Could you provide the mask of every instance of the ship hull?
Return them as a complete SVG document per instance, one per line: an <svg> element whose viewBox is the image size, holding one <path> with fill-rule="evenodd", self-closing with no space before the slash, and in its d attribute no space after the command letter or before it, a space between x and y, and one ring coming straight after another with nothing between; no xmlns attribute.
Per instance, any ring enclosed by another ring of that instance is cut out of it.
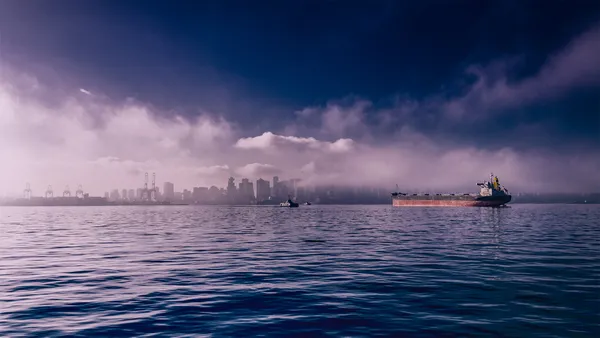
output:
<svg viewBox="0 0 600 338"><path fill-rule="evenodd" d="M494 196L478 197L470 196L400 196L392 198L392 205L395 207L411 207L409 206L418 207L499 207L508 203L511 199L510 194L505 196Z"/></svg>

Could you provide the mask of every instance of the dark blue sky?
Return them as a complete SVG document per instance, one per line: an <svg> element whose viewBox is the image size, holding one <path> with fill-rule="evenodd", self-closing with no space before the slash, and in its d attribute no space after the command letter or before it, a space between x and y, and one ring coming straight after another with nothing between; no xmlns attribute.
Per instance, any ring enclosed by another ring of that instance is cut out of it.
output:
<svg viewBox="0 0 600 338"><path fill-rule="evenodd" d="M104 93L116 100L131 96L165 110L176 108L193 115L196 107L212 110L241 122L269 126L273 117L294 118L293 112L307 106L324 105L330 100L355 95L372 101L375 107L387 107L400 97L422 102L459 97L469 91L475 79L464 74L470 65L486 66L495 61L518 60L515 66L501 72L509 83L518 82L539 72L552 55L564 49L572 40L600 24L600 2L596 1L381 1L150 1L1 0L0 5L0 28L3 58L26 71L38 72L40 76L67 74L73 85ZM494 129L478 127L473 121L444 128L420 119L414 126L440 134L470 133L485 142L485 135L493 131L497 140L505 131L516 130L524 123L543 127L535 129L547 136L539 139L524 138L523 144L547 143L558 136L596 145L600 143L598 132L599 119L598 80L551 97L501 109L507 112L499 119L492 118Z"/></svg>

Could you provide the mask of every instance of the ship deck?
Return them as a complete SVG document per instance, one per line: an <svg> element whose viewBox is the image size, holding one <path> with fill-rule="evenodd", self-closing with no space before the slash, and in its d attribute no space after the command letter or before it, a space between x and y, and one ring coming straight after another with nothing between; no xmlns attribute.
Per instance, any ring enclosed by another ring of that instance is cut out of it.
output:
<svg viewBox="0 0 600 338"><path fill-rule="evenodd" d="M393 199L410 201L415 200L429 200L452 201L470 201L475 199L479 196L475 194L429 194L431 195L425 194L407 194L405 195L400 194L392 196Z"/></svg>

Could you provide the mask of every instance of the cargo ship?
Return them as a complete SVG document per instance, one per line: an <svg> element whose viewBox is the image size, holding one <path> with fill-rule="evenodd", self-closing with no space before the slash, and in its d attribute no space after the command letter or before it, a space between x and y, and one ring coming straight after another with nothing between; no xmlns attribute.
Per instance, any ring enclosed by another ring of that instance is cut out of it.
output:
<svg viewBox="0 0 600 338"><path fill-rule="evenodd" d="M489 181L485 181L477 184L480 188L479 194L410 194L398 192L392 193L392 205L397 207L410 206L448 206L471 207L500 207L510 202L512 198L507 189L500 185L498 177L492 174Z"/></svg>

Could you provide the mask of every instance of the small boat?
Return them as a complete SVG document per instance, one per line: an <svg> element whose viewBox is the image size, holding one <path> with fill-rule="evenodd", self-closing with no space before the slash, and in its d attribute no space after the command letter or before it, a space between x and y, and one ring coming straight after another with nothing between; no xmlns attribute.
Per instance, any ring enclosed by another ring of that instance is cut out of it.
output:
<svg viewBox="0 0 600 338"><path fill-rule="evenodd" d="M306 202L303 204L308 205L312 205L312 203L310 202Z"/></svg>
<svg viewBox="0 0 600 338"><path fill-rule="evenodd" d="M280 207L291 207L289 208L299 207L299 204L293 201L292 200L290 196L286 202L284 202L280 203Z"/></svg>

